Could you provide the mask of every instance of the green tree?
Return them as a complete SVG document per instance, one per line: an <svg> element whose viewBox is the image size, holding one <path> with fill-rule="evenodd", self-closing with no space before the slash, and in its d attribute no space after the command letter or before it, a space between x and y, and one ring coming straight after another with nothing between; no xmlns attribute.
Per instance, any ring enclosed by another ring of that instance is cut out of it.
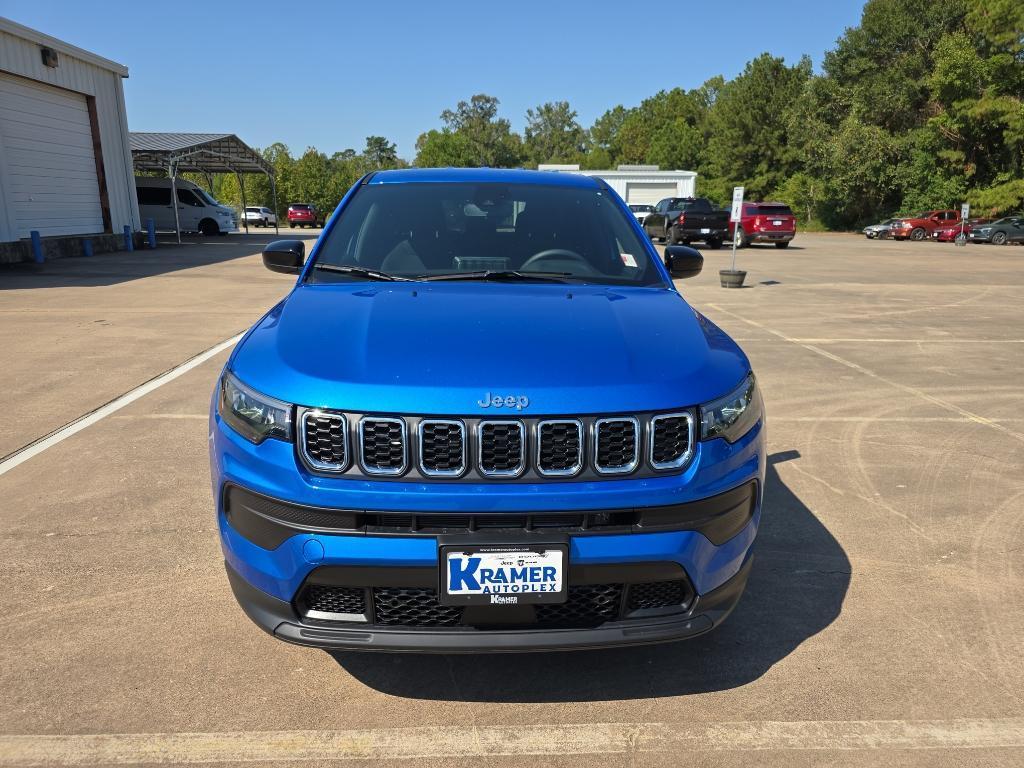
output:
<svg viewBox="0 0 1024 768"><path fill-rule="evenodd" d="M366 140L366 147L363 154L370 166L375 169L385 169L398 167L399 161L396 144L389 142L386 138L379 136L368 136Z"/></svg>
<svg viewBox="0 0 1024 768"><path fill-rule="evenodd" d="M544 163L570 163L579 161L585 145L585 132L576 120L576 113L566 101L545 103L527 111L524 145L525 155L529 162L535 166Z"/></svg>
<svg viewBox="0 0 1024 768"><path fill-rule="evenodd" d="M416 143L417 154L414 164L420 167L468 167L475 164L475 159L469 141L464 135L445 129L441 130L431 130L419 136Z"/></svg>
<svg viewBox="0 0 1024 768"><path fill-rule="evenodd" d="M459 135L464 138L472 166L509 167L518 165L522 158L522 139L512 132L509 120L498 117L499 99L483 94L475 94L469 102L460 101L454 110L444 110L441 114L441 119L449 132Z"/></svg>

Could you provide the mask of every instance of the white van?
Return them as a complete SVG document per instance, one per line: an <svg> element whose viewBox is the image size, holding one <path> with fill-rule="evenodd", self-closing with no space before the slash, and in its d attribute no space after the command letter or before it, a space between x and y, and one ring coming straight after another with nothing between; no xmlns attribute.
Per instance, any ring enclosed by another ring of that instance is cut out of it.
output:
<svg viewBox="0 0 1024 768"><path fill-rule="evenodd" d="M216 201L204 190L195 184L178 178L176 184L179 223L182 232L199 232L205 235L224 234L238 230L237 214L233 209ZM171 201L171 180L167 178L135 177L140 216L144 225L147 219L153 218L156 230L175 231L175 216Z"/></svg>

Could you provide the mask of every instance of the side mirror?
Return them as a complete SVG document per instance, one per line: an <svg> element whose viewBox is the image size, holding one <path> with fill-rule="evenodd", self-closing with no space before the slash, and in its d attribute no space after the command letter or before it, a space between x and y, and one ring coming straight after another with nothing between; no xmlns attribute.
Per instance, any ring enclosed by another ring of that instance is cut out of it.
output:
<svg viewBox="0 0 1024 768"><path fill-rule="evenodd" d="M287 239L274 241L266 245L262 253L264 266L271 271L289 274L298 274L304 265L305 246L303 241Z"/></svg>
<svg viewBox="0 0 1024 768"><path fill-rule="evenodd" d="M689 247L680 245L674 245L665 247L665 265L673 279L685 279L698 275L702 270L704 259L698 250Z"/></svg>

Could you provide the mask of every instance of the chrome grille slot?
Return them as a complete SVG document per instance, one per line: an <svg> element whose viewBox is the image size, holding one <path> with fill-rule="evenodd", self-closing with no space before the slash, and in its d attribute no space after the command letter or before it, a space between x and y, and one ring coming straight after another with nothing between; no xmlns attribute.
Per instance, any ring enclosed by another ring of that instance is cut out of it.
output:
<svg viewBox="0 0 1024 768"><path fill-rule="evenodd" d="M481 421L478 426L478 455L480 473L489 477L516 477L524 471L526 463L525 428L521 421Z"/></svg>
<svg viewBox="0 0 1024 768"><path fill-rule="evenodd" d="M655 416L651 419L649 454L650 465L658 470L679 468L688 461L692 453L694 420L690 413L683 412Z"/></svg>
<svg viewBox="0 0 1024 768"><path fill-rule="evenodd" d="M342 414L313 409L302 411L299 420L300 438L299 442L303 457L310 466L316 469L333 472L345 471L349 463L347 419Z"/></svg>
<svg viewBox="0 0 1024 768"><path fill-rule="evenodd" d="M573 476L583 468L583 425L579 420L547 420L539 422L537 430L537 468L539 473L546 476Z"/></svg>
<svg viewBox="0 0 1024 768"><path fill-rule="evenodd" d="M598 419L594 423L594 467L600 474L621 474L633 471L639 463L639 421L634 417L615 417Z"/></svg>
<svg viewBox="0 0 1024 768"><path fill-rule="evenodd" d="M384 475L399 475L406 471L407 465L407 446L405 421L397 418L377 417L364 417L359 424L360 460L363 470L369 474Z"/></svg>
<svg viewBox="0 0 1024 768"><path fill-rule="evenodd" d="M466 470L466 462L465 428L461 421L445 420L425 420L419 424L420 470L427 476L458 477Z"/></svg>

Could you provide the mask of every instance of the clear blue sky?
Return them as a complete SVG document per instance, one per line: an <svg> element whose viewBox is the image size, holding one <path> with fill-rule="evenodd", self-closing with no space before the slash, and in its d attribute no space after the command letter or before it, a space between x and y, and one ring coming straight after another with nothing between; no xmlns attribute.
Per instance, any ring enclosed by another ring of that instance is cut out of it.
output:
<svg viewBox="0 0 1024 768"><path fill-rule="evenodd" d="M355 3L306 0L229 2L32 0L2 0L0 14L128 66L131 77L125 83L129 128L140 131L233 132L255 147L282 140L297 154L310 145L329 153L349 147L362 150L367 135L382 135L398 143L400 155L412 160L417 134L440 125L439 113L480 91L500 98L502 114L521 132L527 108L548 101L569 100L584 128L614 104L634 105L661 89L696 87L713 75L735 76L755 56L766 50L792 63L807 53L819 69L824 54L847 27L860 23L860 0L785 0L781 2L694 0L649 3L563 0L504 2L407 2L400 0Z"/></svg>

